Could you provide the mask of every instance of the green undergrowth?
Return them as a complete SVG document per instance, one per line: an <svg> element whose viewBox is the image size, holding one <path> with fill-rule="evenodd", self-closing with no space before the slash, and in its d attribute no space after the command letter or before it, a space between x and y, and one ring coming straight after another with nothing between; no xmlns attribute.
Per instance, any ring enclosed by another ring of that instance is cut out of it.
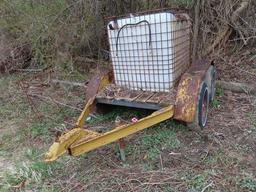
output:
<svg viewBox="0 0 256 192"><path fill-rule="evenodd" d="M207 185L207 181L209 176L214 173L211 172L211 170L205 170L200 174L196 174L191 171L190 171L183 173L182 172L181 178L186 184L187 182L187 188L191 190L192 191L200 191L204 188L203 187Z"/></svg>
<svg viewBox="0 0 256 192"><path fill-rule="evenodd" d="M244 190L252 191L256 191L256 180L255 176L254 176L251 174L245 174L244 177L241 178L241 177L237 179L237 183L239 187L240 188Z"/></svg>
<svg viewBox="0 0 256 192"><path fill-rule="evenodd" d="M256 133L256 106L254 110L253 108L253 111L247 114L247 116L251 123L251 131L255 133Z"/></svg>
<svg viewBox="0 0 256 192"><path fill-rule="evenodd" d="M177 136L177 132L182 132L187 129L183 125L171 120L169 120L164 122L137 133L135 134L128 140L126 138L124 139L126 144L125 147L125 152L127 160L123 166L131 166L134 164L138 164L143 170L148 171L159 169L159 165L160 159L165 157L166 153L179 150L183 145ZM119 150L116 144L114 148L116 155L120 158Z"/></svg>
<svg viewBox="0 0 256 192"><path fill-rule="evenodd" d="M171 171L170 176L176 179L186 189L192 191L202 191L205 186L214 181L213 187L209 187L209 191L216 187L224 191L231 186L233 191L255 191L256 186L255 175L248 167L246 157L253 153L254 148L247 143L232 145L233 154L224 148L225 140L220 144L212 143L214 138L213 133L209 133L209 139L208 144L212 145L207 152L198 155L198 161L190 161L189 152L195 152L194 145L207 146L207 142L194 132L190 134L186 126L174 120L168 120L132 135L124 139L126 143L125 151L126 155L126 162L121 162L118 147L116 143L111 144L78 157L62 156L54 163L47 163L43 161L44 154L53 141L56 131L64 131L72 126L65 122L74 123L79 115L79 111L55 104L39 101L32 107L25 96L20 93L15 83L20 78L15 75L11 75L5 78L0 78L1 89L0 97L1 101L0 114L1 123L0 128L0 166L2 161L6 162L6 170L0 173L0 191L46 191L64 191L78 185L84 186L98 178L102 171L106 172L117 169L127 169L136 167L136 171L147 172L159 172L177 168L177 170ZM134 117L140 119L151 113L133 109L114 108L106 113L95 114L86 122L92 127L114 127L114 123L117 116L127 123ZM68 87L57 86L47 88L44 93L55 95L55 99L64 102L73 102L83 106L84 96L77 94L79 90ZM116 177L107 182L106 175L102 181L102 185L96 183L95 188L101 190L106 187L126 182L126 178ZM159 191L178 191L170 184L162 184L153 188ZM253 127L246 136L253 137L255 127L254 116L253 112L247 115ZM193 137L193 142L191 146L182 139L184 134L188 137ZM179 162L179 158L186 166L182 168L176 167L175 162ZM178 155L171 159L170 152L174 152L181 155L185 154L188 159ZM221 89L217 96L218 102L222 102L222 97ZM188 151L184 152L185 147Z"/></svg>
<svg viewBox="0 0 256 192"><path fill-rule="evenodd" d="M177 137L176 132L179 131L183 131L187 128L181 124L177 122L172 120L167 121L163 122L141 132L139 138L135 140L131 139L131 143L127 143L125 150L127 156L131 155L134 160L138 154L140 157L144 152L144 159L148 159L150 161L154 161L159 158L159 156L164 150L169 149L167 150L178 149L181 145L181 143ZM115 127L115 124L114 124L116 117L119 117L123 123L127 123L131 122L131 119L135 117L139 119L144 117L150 113L144 111L133 109L114 108L114 110L104 114L98 115L96 118L92 117L88 122L91 126L100 125L104 125L108 127L108 130ZM116 145L115 150L118 155L118 149ZM112 127L108 124L111 123Z"/></svg>
<svg viewBox="0 0 256 192"><path fill-rule="evenodd" d="M0 183L0 191L11 191L16 189L20 191L26 191L30 190L35 191L61 191L62 187L64 187L66 181L65 178L67 179L79 171L78 168L78 161L72 161L70 157L68 156L63 157L61 160L49 163L43 161L44 149L32 148L26 148L20 155L22 158L22 162L21 160L17 160L12 170L5 172L3 178ZM79 178L77 175L74 179Z"/></svg>
<svg viewBox="0 0 256 192"><path fill-rule="evenodd" d="M0 78L1 85L1 97L0 119L4 124L1 130L4 128L0 135L0 163L2 159L12 165L11 169L7 169L0 174L0 191L4 191L19 190L24 191L28 190L45 191L59 191L69 185L66 181L71 177L77 182L83 185L94 176L97 175L97 165L88 167L85 174L84 167L79 166L82 159L74 158L65 155L55 162L51 163L46 163L43 161L45 153L54 140L56 131L63 132L73 126L80 113L80 111L50 102L38 99L34 99L32 104L26 96L22 93L17 85L18 78L13 74L5 78ZM77 103L83 108L84 102L84 96L77 96L78 90L69 87L57 86L55 87L50 87L44 90L44 94L64 103L72 102ZM106 115L97 115L98 124L104 124L104 122L115 120L116 116L120 116L123 119L130 119L135 116L139 117L140 113L129 111L115 110ZM77 106L74 103L69 105ZM3 169L0 166L0 171Z"/></svg>
<svg viewBox="0 0 256 192"><path fill-rule="evenodd" d="M181 146L181 143L176 134L177 130L177 127L184 128L180 125L175 124L172 120L168 121L152 127L152 130L146 130L146 133L144 134L139 142L139 145L141 145L142 150L146 151L146 157L150 160L156 160L162 152L162 151L166 150L170 150L177 149Z"/></svg>
<svg viewBox="0 0 256 192"><path fill-rule="evenodd" d="M1 28L10 40L16 44L30 44L33 51L33 68L44 68L50 66L55 66L54 70L67 73L59 76L60 79L76 79L85 80L84 76L88 76L89 73L95 71L96 68L103 65L102 59L108 56L107 52L108 46L106 32L107 18L112 16L123 15L128 13L151 9L157 9L163 6L168 7L175 5L190 8L193 4L193 0L176 0L161 2L161 3L154 1L150 2L146 1L134 0L131 4L124 1L102 1L98 2L93 0L82 1L78 0L69 0L42 1L26 0L22 1L18 0L0 0L0 13L1 11L0 24ZM86 75L82 76L76 73L76 70L85 72Z"/></svg>
<svg viewBox="0 0 256 192"><path fill-rule="evenodd" d="M61 180L62 177L68 177L67 172L77 172L77 166L73 166L79 161L70 161L70 157L66 156L58 161L51 163L47 163L43 161L44 154L49 146L53 142L55 130L63 131L70 127L64 121L70 121L70 124L78 116L79 112L76 110L54 104L36 100L32 104L20 89L17 83L22 77L15 75L12 75L0 77L0 100L1 104L0 111L0 167L0 190L1 192L17 190L25 191L29 190L42 191L59 191L62 187L62 183L54 183L53 180ZM62 94L65 96L68 94Z"/></svg>
<svg viewBox="0 0 256 192"><path fill-rule="evenodd" d="M141 118L147 114L145 111L133 109L126 108L120 107L122 108L113 107L106 105L103 106L98 107L101 108L114 108L111 110L107 110L108 112L101 113L96 115L96 117L93 117L88 120L87 123L91 125L103 124L107 122L113 122L115 121L118 116L122 122L125 123L131 122L131 119L135 117L136 118Z"/></svg>
<svg viewBox="0 0 256 192"><path fill-rule="evenodd" d="M221 104L220 100L224 95L224 90L221 88L217 88L216 91L216 97L215 98L210 104L211 107L216 109L220 108Z"/></svg>

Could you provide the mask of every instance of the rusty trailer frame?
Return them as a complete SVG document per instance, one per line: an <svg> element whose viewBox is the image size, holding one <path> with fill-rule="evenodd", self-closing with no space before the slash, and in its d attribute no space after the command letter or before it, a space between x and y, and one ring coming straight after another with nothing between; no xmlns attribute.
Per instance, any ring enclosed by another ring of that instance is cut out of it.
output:
<svg viewBox="0 0 256 192"><path fill-rule="evenodd" d="M209 81L209 71L214 63L206 60L201 60L192 64L188 70L182 75L176 87L176 94L174 98L175 99L173 103L167 104L153 109L157 110L150 115L137 121L118 126L106 133L100 133L90 130L84 128L84 123L90 112L92 110L96 107L97 102L102 102L99 98L97 101L97 94L101 92L108 85L114 82L113 70L108 71L104 70L93 77L88 84L86 95L86 104L73 129L56 138L55 142L51 145L48 151L45 155L45 161L53 161L65 153L74 156L80 155L100 147L116 141L161 122L172 118L189 123L195 122L197 117L197 109L200 93L200 89L203 82L205 82L211 86L212 81ZM108 104L124 105L126 104L112 100L114 102ZM130 107L142 107L137 105L130 105ZM148 108L145 105L144 108Z"/></svg>
<svg viewBox="0 0 256 192"><path fill-rule="evenodd" d="M174 119L198 126L202 128L206 125L209 101L213 99L215 88L215 83L216 71L211 61L205 60L200 60L191 64L190 57L190 20L186 14L173 11L166 11L160 19L152 18L148 16L148 19L152 21L152 26L145 18L145 14L154 13L149 11L135 14L126 18L131 22L124 22L118 27L117 17L113 18L108 27L111 53L114 70L102 70L93 77L88 83L86 93L86 104L76 123L72 129L63 134L55 140L45 155L45 161L53 161L65 153L73 156L77 156L116 141L119 141L119 146L122 160L124 160L123 147L123 138L142 130L169 119ZM121 106L156 110L152 114L139 120L124 124L116 123L115 127L110 131L103 133L98 132L84 128L85 120L91 112L96 109L98 103ZM127 95L118 95L120 89L116 85L127 87L128 89ZM140 28L135 34L126 32L136 26ZM166 16L170 13L177 19L173 20ZM141 15L141 20L135 23L135 17ZM111 87L114 88L108 95L106 91ZM124 75L124 73L129 73L123 80L120 75ZM148 55L148 48L150 53L155 49L155 54ZM164 80L163 75L167 75L169 80ZM147 86L146 84L153 81L153 85ZM153 11L158 14L164 10ZM143 79L145 86L140 83ZM123 34L121 43L120 34ZM143 56L139 54L140 52L145 53ZM139 68L138 65L142 65L143 69ZM129 43L127 39L132 39ZM136 80L138 75L140 80ZM135 86L130 84L135 82ZM140 49L138 44L140 41ZM162 99L157 99L161 96Z"/></svg>

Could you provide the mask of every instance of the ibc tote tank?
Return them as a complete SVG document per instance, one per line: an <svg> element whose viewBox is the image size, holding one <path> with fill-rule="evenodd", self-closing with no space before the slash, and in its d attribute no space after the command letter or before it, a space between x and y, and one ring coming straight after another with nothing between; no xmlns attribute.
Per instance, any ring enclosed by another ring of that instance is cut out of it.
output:
<svg viewBox="0 0 256 192"><path fill-rule="evenodd" d="M170 11L163 11L165 12L151 13L145 13L112 19L107 26L112 61L115 79L115 84L126 87L133 90L138 90L160 92L169 92L175 84L183 72L188 68L190 61L190 23L187 14L175 14Z"/></svg>

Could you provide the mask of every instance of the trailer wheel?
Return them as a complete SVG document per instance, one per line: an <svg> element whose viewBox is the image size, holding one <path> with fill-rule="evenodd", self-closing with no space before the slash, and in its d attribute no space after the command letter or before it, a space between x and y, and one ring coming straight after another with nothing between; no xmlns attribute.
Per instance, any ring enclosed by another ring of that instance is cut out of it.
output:
<svg viewBox="0 0 256 192"><path fill-rule="evenodd" d="M209 90L209 101L212 102L214 100L216 91L216 70L215 66L211 65L207 71L205 78L205 81L208 86Z"/></svg>
<svg viewBox="0 0 256 192"><path fill-rule="evenodd" d="M202 129L206 126L208 116L209 100L209 95L210 95L208 91L208 87L206 83L204 82L203 82L200 90L198 103L197 110L197 118L199 127Z"/></svg>
<svg viewBox="0 0 256 192"><path fill-rule="evenodd" d="M209 92L208 87L206 82L202 82L199 93L198 98L198 100L196 110L195 118L194 122L190 123L187 123L188 128L193 129L198 128L203 129L206 125L208 116L209 100Z"/></svg>

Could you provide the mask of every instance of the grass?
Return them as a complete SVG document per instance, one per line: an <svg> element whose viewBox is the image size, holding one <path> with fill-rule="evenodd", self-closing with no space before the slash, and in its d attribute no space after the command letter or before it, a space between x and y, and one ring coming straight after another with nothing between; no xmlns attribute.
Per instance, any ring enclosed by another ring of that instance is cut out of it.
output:
<svg viewBox="0 0 256 192"><path fill-rule="evenodd" d="M212 107L215 108L219 108L220 107L220 103L219 100L215 99L210 103L211 108Z"/></svg>
<svg viewBox="0 0 256 192"><path fill-rule="evenodd" d="M29 181L30 185L29 184L28 187L29 188L31 187L29 186L36 183L40 184L45 179L52 176L54 171L55 172L59 170L57 169L60 169L60 164L56 163L51 164L47 164L43 162L39 161L35 162L32 163L32 164L24 162L20 163L22 164L17 164L16 168L14 171L14 173L7 173L6 178L7 187L8 186L15 186L19 184L23 181Z"/></svg>
<svg viewBox="0 0 256 192"><path fill-rule="evenodd" d="M37 146L29 146L21 156L24 158L22 163L17 163L15 169L14 173L9 173L5 175L5 189L11 188L11 186L16 186L25 181L29 181L28 184L26 183L27 189L31 189L36 183L36 185L40 184L42 187L36 189L39 190L48 190L45 185L44 181L55 176L54 173L59 174L59 171L65 169L64 163L45 164L42 160L42 151L38 150ZM144 151L148 151L146 155L149 161L156 160L161 151L167 148L174 149L180 147L180 141L176 138L175 130L170 128L175 124L172 122L165 122L153 128L144 135L139 144L142 147L138 150ZM45 104L41 104L38 108L41 113L56 113L54 117L55 121L47 119L41 120L34 119L27 128L19 130L16 134L21 135L22 140L18 140L21 142L26 143L26 139L30 137L30 141L37 140L38 138L46 143L52 137L51 133L49 130L59 123L67 116L71 115L75 115L72 111L55 109ZM125 111L117 109L110 113L106 115L102 115L97 118L92 120L89 124L96 124L103 123L107 121L113 121L117 115L124 119L130 119L135 116L139 116L142 114L133 110L129 110ZM94 169L89 169L93 172L90 172L89 177L85 177L84 175L78 176L80 182L85 182L89 180L94 173ZM125 151L129 154L132 154L133 148L128 146ZM9 136L7 135L4 141L8 140Z"/></svg>
<svg viewBox="0 0 256 192"><path fill-rule="evenodd" d="M188 189L192 191L194 190L195 191L201 191L203 187L207 184L207 180L209 176L209 172L207 171L205 171L201 174L194 174L193 172L189 172L185 173L185 174L182 178L187 184Z"/></svg>
<svg viewBox="0 0 256 192"><path fill-rule="evenodd" d="M253 153L253 151L254 151L252 146L249 144L239 145L241 144L237 144L236 143L235 148L243 154L246 154Z"/></svg>
<svg viewBox="0 0 256 192"><path fill-rule="evenodd" d="M120 108L114 107L111 111L106 113L97 115L97 117L95 118L91 118L91 119L87 121L87 123L93 125L100 124L108 122L115 121L115 120L117 116L124 120L125 121L130 121L133 117L137 117L138 118L143 116L143 111L141 114L141 111L127 108ZM102 108L109 107L107 106L102 106Z"/></svg>
<svg viewBox="0 0 256 192"><path fill-rule="evenodd" d="M220 108L221 105L220 98L224 96L224 90L221 88L217 88L216 91L216 96L214 100L210 103L210 106L217 109Z"/></svg>
<svg viewBox="0 0 256 192"><path fill-rule="evenodd" d="M32 107L21 92L16 82L24 77L23 75L12 75L4 76L0 75L0 191L41 191L45 192L54 191L78 191L86 185L92 186L92 191L100 191L108 189L114 191L157 191L201 191L212 179L215 185L207 191L256 191L255 173L251 171L254 167L248 165L238 158L253 154L254 149L251 143L232 145L228 141L234 142L234 135L225 134L225 128L219 129L218 118L212 128L206 130L206 134L212 134L216 132L224 132L225 138L219 143L215 143L211 137L208 142L203 142L199 134L191 133L183 126L173 121L167 121L128 138L128 145L126 146L127 162L125 166L118 158L118 151L115 144L109 145L93 152L76 158L65 156L55 162L50 164L43 162L43 155L53 140L53 130L64 130L70 126L64 122L66 121L72 124L78 116L79 112L65 107L47 103L37 100L36 106ZM5 0L0 2L0 11L3 17L0 18L0 26L10 33L15 43L30 43L33 50L33 67L43 68L49 65L53 65L55 70L63 71L55 78L74 81L84 81L88 78L91 66L85 58L94 56L98 45L102 46L102 30L94 26L103 26L102 20L96 21L93 0L86 3L79 1L72 8L73 1L58 0L54 1L31 1ZM129 121L133 117L140 117L142 113L133 111L126 111L119 109L105 115L99 115L88 122L91 126L108 126L118 116ZM75 105L82 106L84 98L83 91L78 92L80 96L71 93L77 91L71 87L57 86L53 88L47 89L45 93L67 102L74 100ZM190 152L195 152L203 147L209 148L209 154L198 161L189 163L185 157L189 158ZM217 99L212 103L212 107L221 115L222 109L221 105L225 106L224 89L217 89ZM107 7L104 0L98 5L103 10L117 10L121 15L124 4L116 2L115 8L111 2ZM256 129L255 112L251 112L250 119L252 127L248 132L250 137L255 138ZM189 7L195 2L191 0L174 0L166 3L170 5L179 4ZM168 156L171 151L180 152L183 156L178 156L175 161ZM136 9L147 7L140 1L134 1L133 5L141 4ZM163 162L166 169L160 170L160 156L164 158ZM86 74L82 74L76 71L80 67L85 67ZM229 150L235 150L238 154L234 157L230 157ZM149 7L154 8L156 3L151 3ZM165 172L169 173L165 177L161 177ZM18 187L23 181L25 185ZM250 59L255 61L255 55ZM187 138L189 142L184 139L183 134ZM165 181L166 177L172 178ZM37 109L38 115L33 109ZM58 90L62 93L58 95ZM238 108L240 103L236 103ZM226 120L224 115L222 120Z"/></svg>
<svg viewBox="0 0 256 192"><path fill-rule="evenodd" d="M213 150L197 161L191 168L191 164L185 164L185 167L180 167L168 156L170 152L175 152L188 155L186 151L192 151L203 142L201 137L193 132L190 133L185 126L178 122L174 121L165 121L146 130L125 139L127 143L125 150L127 157L127 161L123 164L119 158L119 151L115 143L81 156L80 158L74 158L67 156L63 156L57 161L50 164L43 162L43 155L53 140L53 136L52 129L64 130L69 127L64 121L74 122L78 116L80 112L65 107L40 101L38 101L35 107L41 115L39 120L24 96L15 94L18 90L14 82L21 77L14 75L4 78L0 78L1 85L0 90L5 90L5 92L1 92L0 97L3 104L0 109L0 118L8 128L13 127L13 129L5 129L0 136L0 161L9 162L13 166L6 170L0 180L0 191L4 191L13 190L16 186L17 190L56 191L60 191L70 187L76 191L75 185L82 186L90 185L93 190L100 190L116 186L115 190L122 190L118 187L122 182L122 187L128 183L136 188L136 179L140 179L145 173L157 173L160 177L163 172L170 170L169 176L174 178L174 183L161 184L154 186L148 185L145 189L153 191L200 191L212 180L214 180L214 189L219 185L219 189L223 190L228 187L237 191L255 191L255 175L249 171L248 166L239 158L251 154L253 149L246 143L242 145L237 145L232 148L238 155L230 155L229 151L225 150L225 143L221 146L213 146ZM129 121L134 117L141 118L147 114L142 111L133 110L125 110L117 108L106 114L96 115L97 118L92 118L87 122L92 126L98 126L111 127L114 123L116 116L120 116L124 120ZM83 96L77 96L77 92L75 89L58 86L47 88L44 94L60 94L60 97L56 97L64 102L75 101L81 106L83 105ZM141 175L135 178L130 175L121 175L127 171L141 172ZM190 145L183 139L182 134L193 139L193 145ZM221 103L223 94L220 89L217 98L219 103ZM229 170L236 170L239 174L236 176L230 175ZM161 157L164 165L164 171L160 168ZM254 120L253 115L247 115L253 124ZM140 183L146 183L151 182L145 178ZM178 163L182 164L188 160L184 158ZM122 170L117 175L113 174L118 170ZM223 175L223 170L227 171L225 177ZM18 188L24 182L24 187ZM100 182L100 184L92 184L95 182ZM221 183L217 178L221 177ZM73 91L76 96L72 97ZM132 181L126 178L129 176ZM160 178L159 183L163 182ZM177 158L183 158L178 155ZM183 187L181 190L179 186Z"/></svg>
<svg viewBox="0 0 256 192"><path fill-rule="evenodd" d="M163 150L168 149L170 150L179 148L181 144L176 135L176 131L172 128L173 124L173 122L165 122L160 124L153 127L152 130L147 130L147 133L141 138L141 142L139 142L141 145L143 150L147 152L145 157L149 159L149 160L153 160L157 159Z"/></svg>
<svg viewBox="0 0 256 192"><path fill-rule="evenodd" d="M15 185L19 190L18 186L24 182L27 190L31 189L39 191L58 191L61 186L48 185L51 179L65 176L65 165L71 164L64 164L65 158L61 161L52 163L51 164L43 162L43 155L46 150L45 146L48 146L53 139L53 134L50 130L63 123L63 120L67 117L72 117L78 114L72 110L66 108L53 106L53 105L43 102L37 103L36 108L41 114L46 115L54 114L51 119L43 117L38 119L27 99L19 90L16 83L21 77L17 77L15 74L0 78L0 94L1 101L0 114L0 119L4 124L0 126L1 131L0 138L0 173L2 168L2 161L7 163L6 167L12 167L11 169L7 169L0 174L0 191L8 191L14 189ZM13 164L13 166L8 164L8 163Z"/></svg>
<svg viewBox="0 0 256 192"><path fill-rule="evenodd" d="M240 188L244 190L255 191L256 191L256 180L254 176L252 175L246 175L243 177L238 179L237 183L239 187Z"/></svg>
<svg viewBox="0 0 256 192"><path fill-rule="evenodd" d="M29 158L25 159L27 161L21 161L23 162L16 163L15 168L12 172L6 172L4 176L4 182L3 180L4 185L1 190L1 185L0 187L0 191L3 190L9 190L16 187L16 188L23 183L26 185L26 189L29 190L33 189L34 190L41 191L42 189L46 190L47 184L47 182L45 183L49 178L58 178L58 175L62 173L63 168L64 164L59 162L55 162L50 164L48 163L43 162L40 158L34 156L34 154L29 154ZM53 188L50 185L49 188ZM31 155L33 155L32 159ZM28 160L30 159L31 161Z"/></svg>
<svg viewBox="0 0 256 192"><path fill-rule="evenodd" d="M221 88L217 87L216 90L216 96L219 97L223 97L224 95L224 90Z"/></svg>
<svg viewBox="0 0 256 192"><path fill-rule="evenodd" d="M254 109L253 111L247 114L247 116L249 120L251 123L251 131L255 133L256 131L256 110Z"/></svg>

